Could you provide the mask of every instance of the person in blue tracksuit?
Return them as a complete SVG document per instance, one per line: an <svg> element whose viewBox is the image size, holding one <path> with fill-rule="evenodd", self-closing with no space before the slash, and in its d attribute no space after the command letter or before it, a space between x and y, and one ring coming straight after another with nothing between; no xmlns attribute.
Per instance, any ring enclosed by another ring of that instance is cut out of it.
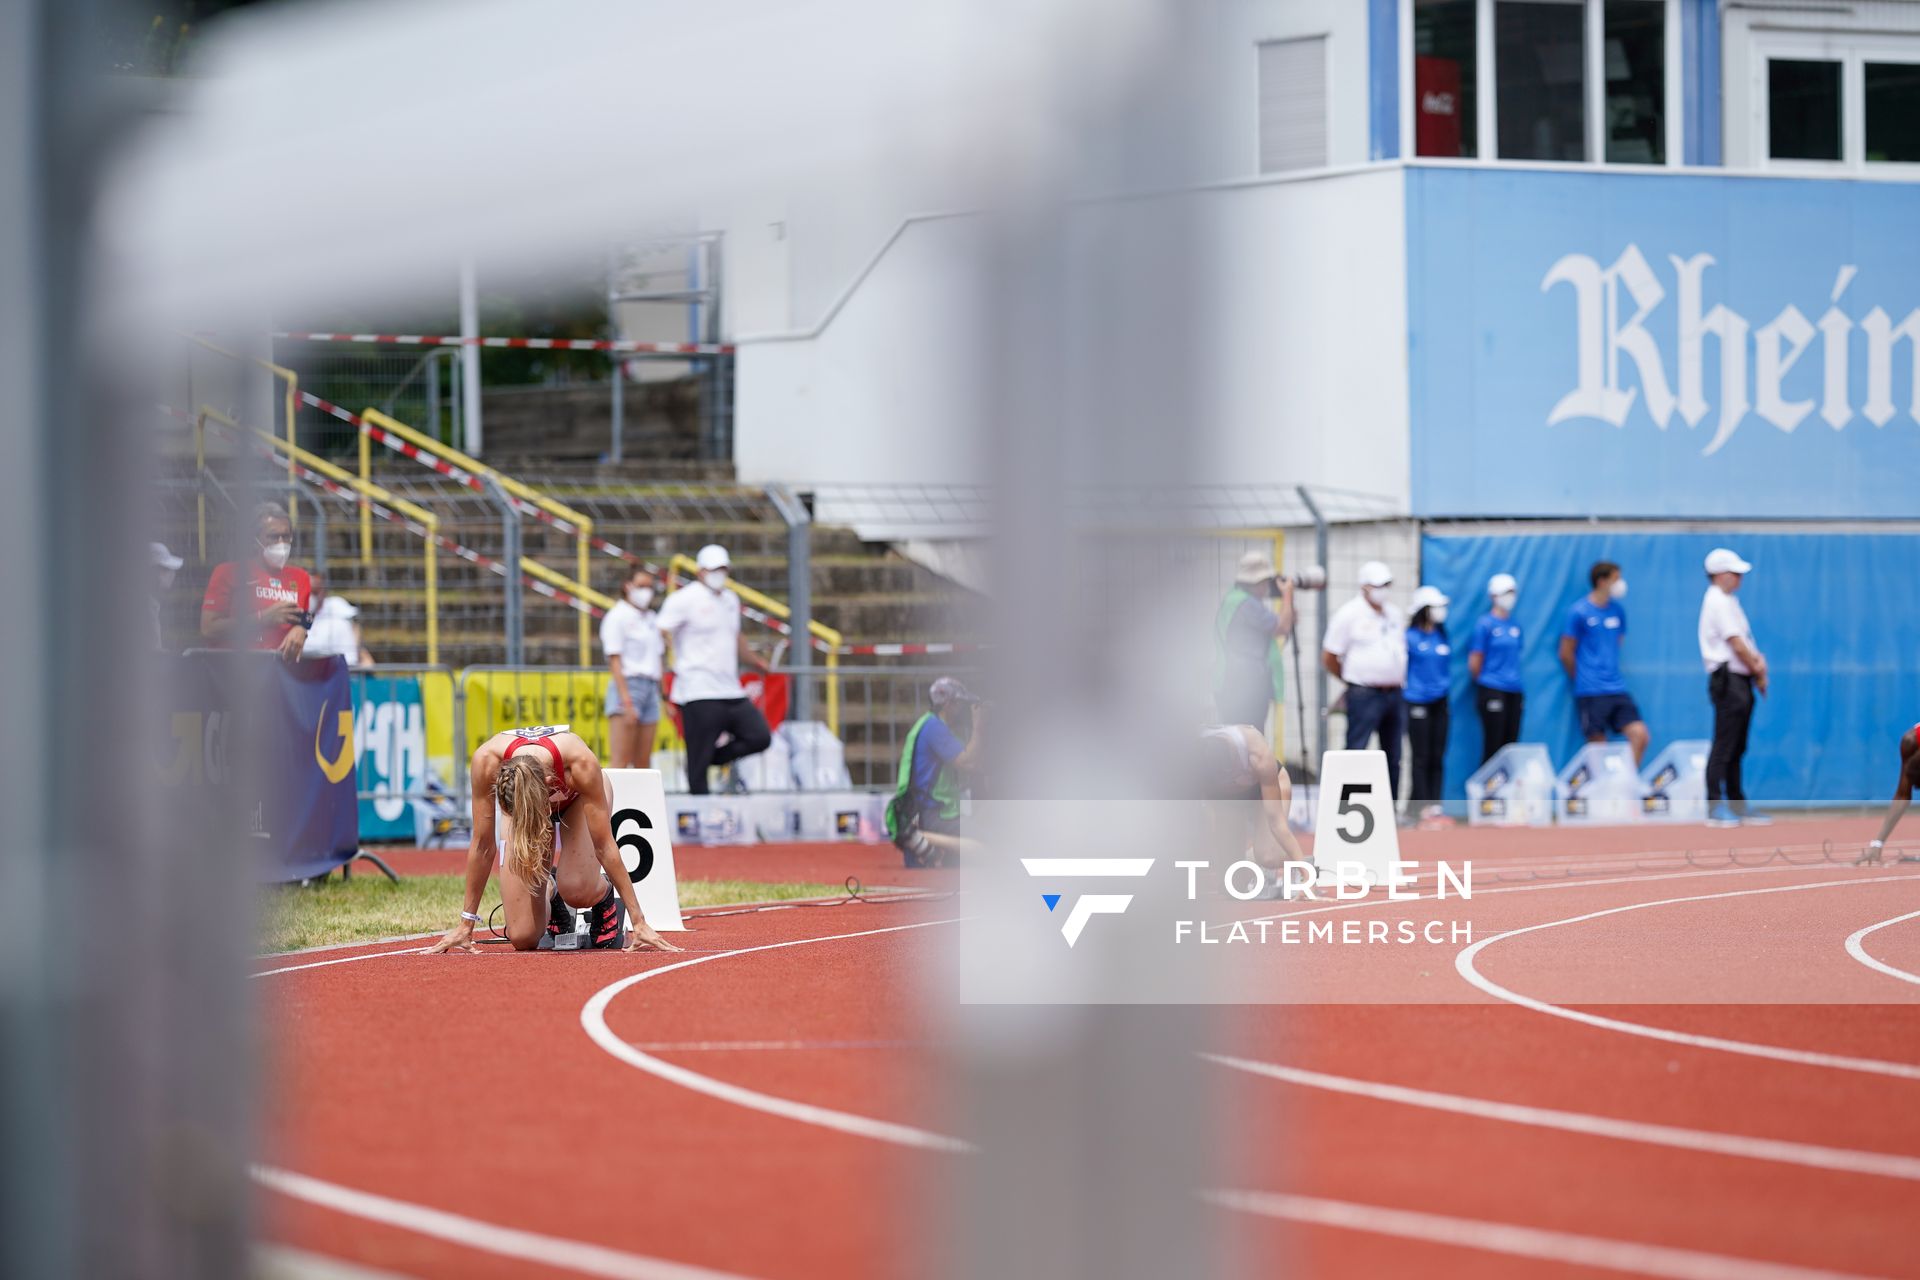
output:
<svg viewBox="0 0 1920 1280"><path fill-rule="evenodd" d="M1408 669L1405 690L1411 763L1409 814L1428 817L1431 810L1438 810L1443 791L1443 765L1449 730L1448 698L1451 675L1451 646L1444 627L1449 598L1433 586L1422 585L1412 597L1413 612L1406 635Z"/></svg>
<svg viewBox="0 0 1920 1280"><path fill-rule="evenodd" d="M1619 733L1628 741L1637 767L1646 753L1650 734L1620 670L1620 655L1628 624L1623 602L1628 587L1618 564L1604 560L1593 563L1589 575L1591 591L1570 606L1560 640L1559 658L1571 681L1582 734L1589 743L1606 742L1612 733Z"/></svg>
<svg viewBox="0 0 1920 1280"><path fill-rule="evenodd" d="M1490 578L1488 588L1491 609L1477 621L1468 653L1468 665L1476 686L1476 700L1483 731L1483 764L1501 748L1519 739L1524 701L1521 679L1521 659L1524 643L1522 628L1512 615L1517 599L1517 581L1511 574L1501 573Z"/></svg>

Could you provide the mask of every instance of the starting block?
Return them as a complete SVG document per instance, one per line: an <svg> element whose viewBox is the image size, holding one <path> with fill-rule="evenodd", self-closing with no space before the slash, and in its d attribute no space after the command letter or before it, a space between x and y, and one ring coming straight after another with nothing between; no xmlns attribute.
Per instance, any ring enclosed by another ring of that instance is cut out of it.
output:
<svg viewBox="0 0 1920 1280"><path fill-rule="evenodd" d="M589 910L574 909L574 928L572 932L558 935L543 935L536 950L571 951L584 951L593 950ZM627 918L624 905L616 900L616 907L620 920L619 930L614 941L609 949L617 950L625 946L627 927Z"/></svg>

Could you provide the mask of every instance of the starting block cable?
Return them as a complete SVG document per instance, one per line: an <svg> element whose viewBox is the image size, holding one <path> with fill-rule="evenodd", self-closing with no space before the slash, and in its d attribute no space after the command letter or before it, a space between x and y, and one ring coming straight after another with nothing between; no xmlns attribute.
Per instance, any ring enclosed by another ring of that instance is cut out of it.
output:
<svg viewBox="0 0 1920 1280"><path fill-rule="evenodd" d="M856 875L848 875L844 882L845 897L767 902L718 910L693 908L684 913L706 919L790 909L904 902L929 902L942 901L956 896L957 890L936 891L894 890L871 891ZM495 941L505 942L508 935L496 920L504 905L497 903L489 912L487 926Z"/></svg>
<svg viewBox="0 0 1920 1280"><path fill-rule="evenodd" d="M1484 872L1476 869L1475 881L1499 883L1584 879L1603 879L1612 875L1653 872L1678 868L1713 869L1730 866L1753 870L1776 864L1788 868L1876 865L1878 861L1863 853L1840 852L1830 838L1817 846L1752 846L1707 850L1689 849L1662 853L1652 857L1618 858L1618 865L1598 865L1612 860L1597 855L1594 861L1562 869L1519 868L1502 871L1497 864L1488 864ZM1920 844L1901 847L1888 845L1883 856L1885 864L1920 863Z"/></svg>

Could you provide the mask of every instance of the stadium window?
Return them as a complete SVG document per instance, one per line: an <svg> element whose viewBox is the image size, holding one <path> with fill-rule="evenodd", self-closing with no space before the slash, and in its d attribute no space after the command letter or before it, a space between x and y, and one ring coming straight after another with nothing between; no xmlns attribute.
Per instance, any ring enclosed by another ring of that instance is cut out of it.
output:
<svg viewBox="0 0 1920 1280"><path fill-rule="evenodd" d="M1769 58L1767 82L1768 156L1775 160L1836 161L1843 160L1843 126L1842 63L1837 60Z"/></svg>
<svg viewBox="0 0 1920 1280"><path fill-rule="evenodd" d="M1680 62L1676 55L1679 21L1678 0L1403 0L1412 46L1403 71L1412 80L1403 124L1412 130L1416 156L1660 165L1678 163Z"/></svg>
<svg viewBox="0 0 1920 1280"><path fill-rule="evenodd" d="M1608 163L1662 164L1666 157L1666 6L1663 0L1607 0L1604 11L1605 159Z"/></svg>
<svg viewBox="0 0 1920 1280"><path fill-rule="evenodd" d="M1415 155L1469 159L1476 156L1478 131L1477 0L1414 0L1413 13Z"/></svg>
<svg viewBox="0 0 1920 1280"><path fill-rule="evenodd" d="M1262 174L1324 167L1327 163L1326 37L1313 37L1262 42L1258 44L1259 165Z"/></svg>
<svg viewBox="0 0 1920 1280"><path fill-rule="evenodd" d="M1920 164L1920 62L1888 62L1866 61L1863 69L1865 161L1870 164L1883 163Z"/></svg>
<svg viewBox="0 0 1920 1280"><path fill-rule="evenodd" d="M1552 161L1586 160L1585 21L1582 5L1561 0L1497 0L1495 7L1495 91L1498 157L1505 159Z"/></svg>

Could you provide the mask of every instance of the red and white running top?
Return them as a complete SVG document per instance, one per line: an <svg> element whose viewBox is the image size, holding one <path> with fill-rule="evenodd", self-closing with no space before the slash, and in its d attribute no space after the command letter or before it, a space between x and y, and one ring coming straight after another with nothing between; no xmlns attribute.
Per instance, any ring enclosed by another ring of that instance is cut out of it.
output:
<svg viewBox="0 0 1920 1280"><path fill-rule="evenodd" d="M578 794L567 786L567 774L561 752L553 739L553 735L571 731L568 725L536 726L513 730L514 738L502 754L503 762L523 747L537 744L544 747L552 756L554 771L558 787L549 791L550 812L557 815L575 800Z"/></svg>

